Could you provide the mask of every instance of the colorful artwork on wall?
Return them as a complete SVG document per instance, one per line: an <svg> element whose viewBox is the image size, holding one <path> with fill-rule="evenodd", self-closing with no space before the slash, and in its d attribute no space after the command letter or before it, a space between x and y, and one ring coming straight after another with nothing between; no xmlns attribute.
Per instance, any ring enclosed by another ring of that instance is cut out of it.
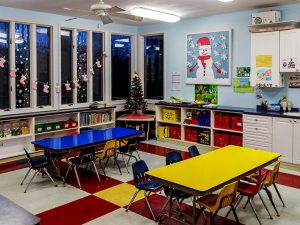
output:
<svg viewBox="0 0 300 225"><path fill-rule="evenodd" d="M199 103L200 104L217 104L218 99L218 95L217 86L215 85L195 85L195 102Z"/></svg>
<svg viewBox="0 0 300 225"><path fill-rule="evenodd" d="M289 88L300 88L300 75L291 75L289 79Z"/></svg>
<svg viewBox="0 0 300 225"><path fill-rule="evenodd" d="M231 85L231 29L226 31L222 31L205 33L189 34L187 36L187 52L186 79L186 83L191 84L204 84L227 85Z"/></svg>
<svg viewBox="0 0 300 225"><path fill-rule="evenodd" d="M239 93L253 93L255 89L250 86L250 67L237 67L236 72L236 76L233 80L233 82L234 92Z"/></svg>

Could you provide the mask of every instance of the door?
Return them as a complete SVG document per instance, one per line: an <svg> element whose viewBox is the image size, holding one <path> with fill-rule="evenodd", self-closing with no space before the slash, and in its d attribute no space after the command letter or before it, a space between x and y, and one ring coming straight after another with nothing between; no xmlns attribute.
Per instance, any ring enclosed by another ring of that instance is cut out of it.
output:
<svg viewBox="0 0 300 225"><path fill-rule="evenodd" d="M280 118L274 118L273 121L273 152L276 152L282 155L280 158L281 161L286 162L292 163L293 161L292 156L293 158L293 129L294 125L292 119Z"/></svg>
<svg viewBox="0 0 300 225"><path fill-rule="evenodd" d="M253 33L251 35L251 86L276 87L282 86L282 79L279 73L279 31L273 31L275 32Z"/></svg>
<svg viewBox="0 0 300 225"><path fill-rule="evenodd" d="M292 29L294 30L281 31L280 34L280 71L283 72L300 72L299 68L300 44L300 29Z"/></svg>
<svg viewBox="0 0 300 225"><path fill-rule="evenodd" d="M294 132L293 137L294 141L293 142L293 163L296 164L300 164L300 120L294 120Z"/></svg>

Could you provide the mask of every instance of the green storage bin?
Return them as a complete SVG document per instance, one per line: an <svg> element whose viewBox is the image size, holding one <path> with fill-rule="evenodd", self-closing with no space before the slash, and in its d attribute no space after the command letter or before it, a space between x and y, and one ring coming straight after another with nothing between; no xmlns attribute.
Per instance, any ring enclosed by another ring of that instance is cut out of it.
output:
<svg viewBox="0 0 300 225"><path fill-rule="evenodd" d="M42 124L36 124L35 127L35 133L43 133L44 131L44 125Z"/></svg>
<svg viewBox="0 0 300 225"><path fill-rule="evenodd" d="M61 124L59 123L53 123L52 126L53 124L53 129L54 131L61 130Z"/></svg>
<svg viewBox="0 0 300 225"><path fill-rule="evenodd" d="M44 127L44 132L49 132L53 131L53 124L52 123L50 124L45 124Z"/></svg>

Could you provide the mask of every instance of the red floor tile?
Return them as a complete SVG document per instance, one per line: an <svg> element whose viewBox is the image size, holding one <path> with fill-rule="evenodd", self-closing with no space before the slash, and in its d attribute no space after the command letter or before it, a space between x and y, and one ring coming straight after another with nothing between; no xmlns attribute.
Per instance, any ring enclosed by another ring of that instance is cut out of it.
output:
<svg viewBox="0 0 300 225"><path fill-rule="evenodd" d="M153 145L144 143L140 143L139 146L139 150L142 151L158 155L163 156L165 156L167 152L171 151L175 151L172 149ZM190 158L189 157L188 152L180 151L183 158L184 159ZM177 149L176 151L178 151Z"/></svg>
<svg viewBox="0 0 300 225"><path fill-rule="evenodd" d="M41 218L41 225L81 225L92 220L111 212L119 208L119 207L113 204L101 199L91 195L87 197L83 198L62 206L49 210L37 215Z"/></svg>
<svg viewBox="0 0 300 225"><path fill-rule="evenodd" d="M26 167L26 165L17 163L16 161L12 162L11 162L0 164L0 174L3 173L4 173L16 170L21 169Z"/></svg>
<svg viewBox="0 0 300 225"><path fill-rule="evenodd" d="M300 176L284 173L280 172L278 177L276 181L276 183L287 186L300 189Z"/></svg>
<svg viewBox="0 0 300 225"><path fill-rule="evenodd" d="M122 182L112 178L108 177L107 181L105 178L106 177L99 174L101 182L100 183L98 179L95 172L88 171L83 169L78 170L79 173L79 177L82 189L83 190L87 192L92 194L111 187L121 184ZM70 171L68 176L66 182L67 183L75 187L79 188L75 175L74 171Z"/></svg>
<svg viewBox="0 0 300 225"><path fill-rule="evenodd" d="M147 218L153 220L152 216L148 208L144 199L142 199L132 204L129 210L134 212ZM155 194L149 197L150 204L152 208L155 215L157 216L160 212L162 207L165 202L165 197L160 195ZM167 217L163 217L161 222L165 225L180 225L183 224ZM192 208L191 206L186 204L182 204L181 206L181 210L185 213L192 215ZM224 218L217 216L215 220L216 225L221 225L225 224ZM197 224L199 225L203 225L205 222L203 215L201 215L198 219ZM227 220L226 225L232 225L237 224L236 222L229 220ZM165 212L167 213L168 211L168 206ZM199 208L197 208L197 213L199 213ZM206 215L207 218L209 218L209 215Z"/></svg>

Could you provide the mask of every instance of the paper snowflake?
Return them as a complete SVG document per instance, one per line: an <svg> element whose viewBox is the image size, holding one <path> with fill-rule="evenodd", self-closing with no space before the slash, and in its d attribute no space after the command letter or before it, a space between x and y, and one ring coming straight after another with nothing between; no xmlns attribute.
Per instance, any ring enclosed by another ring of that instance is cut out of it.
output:
<svg viewBox="0 0 300 225"><path fill-rule="evenodd" d="M226 61L228 58L225 52L221 54L221 59L224 61Z"/></svg>
<svg viewBox="0 0 300 225"><path fill-rule="evenodd" d="M224 41L221 45L221 47L224 51L227 47L225 42Z"/></svg>
<svg viewBox="0 0 300 225"><path fill-rule="evenodd" d="M226 39L225 35L220 35L220 39L223 41L227 40Z"/></svg>
<svg viewBox="0 0 300 225"><path fill-rule="evenodd" d="M214 35L210 35L210 37L209 37L211 41L214 41L215 40L215 36Z"/></svg>
<svg viewBox="0 0 300 225"><path fill-rule="evenodd" d="M220 55L218 51L216 50L213 51L214 56L216 56L216 57Z"/></svg>

